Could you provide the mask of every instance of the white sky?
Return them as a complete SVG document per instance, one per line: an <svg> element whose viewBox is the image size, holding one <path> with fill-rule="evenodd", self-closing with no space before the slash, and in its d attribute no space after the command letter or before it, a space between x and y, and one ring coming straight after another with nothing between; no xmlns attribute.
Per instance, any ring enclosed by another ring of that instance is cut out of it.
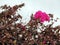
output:
<svg viewBox="0 0 60 45"><path fill-rule="evenodd" d="M0 6L3 5L7 4L8 5L13 6L17 4L25 3L25 6L21 9L22 10L18 12L22 15L20 16L24 16L23 17L24 22L28 22L30 18L31 14L39 10L43 10L41 11L54 14L55 18L58 17L60 18L60 0L0 0ZM59 22L55 24L60 24Z"/></svg>

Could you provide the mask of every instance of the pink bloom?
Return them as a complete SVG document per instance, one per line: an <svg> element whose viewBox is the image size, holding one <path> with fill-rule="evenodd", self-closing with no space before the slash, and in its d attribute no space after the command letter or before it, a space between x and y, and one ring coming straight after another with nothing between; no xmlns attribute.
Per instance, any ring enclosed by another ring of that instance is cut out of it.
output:
<svg viewBox="0 0 60 45"><path fill-rule="evenodd" d="M35 19L39 19L42 24L44 21L50 21L50 17L49 17L47 13L46 15L46 13L41 11L37 11L34 16Z"/></svg>
<svg viewBox="0 0 60 45"><path fill-rule="evenodd" d="M44 12L43 11L44 18L45 16L46 21L50 21L50 19L49 15Z"/></svg>
<svg viewBox="0 0 60 45"><path fill-rule="evenodd" d="M34 18L36 19L40 18L41 14L42 16L42 11L39 11L35 13Z"/></svg>

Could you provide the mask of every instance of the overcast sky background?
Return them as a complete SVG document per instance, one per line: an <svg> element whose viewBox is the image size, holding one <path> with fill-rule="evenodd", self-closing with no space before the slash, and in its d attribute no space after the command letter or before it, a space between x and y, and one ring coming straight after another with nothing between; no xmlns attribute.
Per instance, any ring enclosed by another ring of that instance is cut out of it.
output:
<svg viewBox="0 0 60 45"><path fill-rule="evenodd" d="M21 11L18 12L22 15L20 16L24 16L23 17L24 22L28 22L30 19L31 14L37 12L35 11L42 10L44 12L54 14L55 18L58 17L60 18L60 0L0 0L0 6L3 5L7 4L8 5L12 6L22 4L20 3L25 3L25 5L22 9L21 7ZM57 23L57 25L60 24L59 22L60 22L60 21L54 24L56 25Z"/></svg>

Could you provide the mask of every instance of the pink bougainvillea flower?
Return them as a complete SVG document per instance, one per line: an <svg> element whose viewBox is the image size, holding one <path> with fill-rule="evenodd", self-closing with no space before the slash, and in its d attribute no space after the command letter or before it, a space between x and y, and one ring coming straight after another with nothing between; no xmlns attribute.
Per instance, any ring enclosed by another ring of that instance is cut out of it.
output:
<svg viewBox="0 0 60 45"><path fill-rule="evenodd" d="M44 21L50 21L50 19L49 15L44 12L40 11L37 11L34 16L35 19L39 19L42 24Z"/></svg>
<svg viewBox="0 0 60 45"><path fill-rule="evenodd" d="M43 14L45 18L46 21L50 21L50 19L49 15L44 12L43 13Z"/></svg>
<svg viewBox="0 0 60 45"><path fill-rule="evenodd" d="M35 13L34 18L37 19L41 17L42 13L42 11L39 11Z"/></svg>

